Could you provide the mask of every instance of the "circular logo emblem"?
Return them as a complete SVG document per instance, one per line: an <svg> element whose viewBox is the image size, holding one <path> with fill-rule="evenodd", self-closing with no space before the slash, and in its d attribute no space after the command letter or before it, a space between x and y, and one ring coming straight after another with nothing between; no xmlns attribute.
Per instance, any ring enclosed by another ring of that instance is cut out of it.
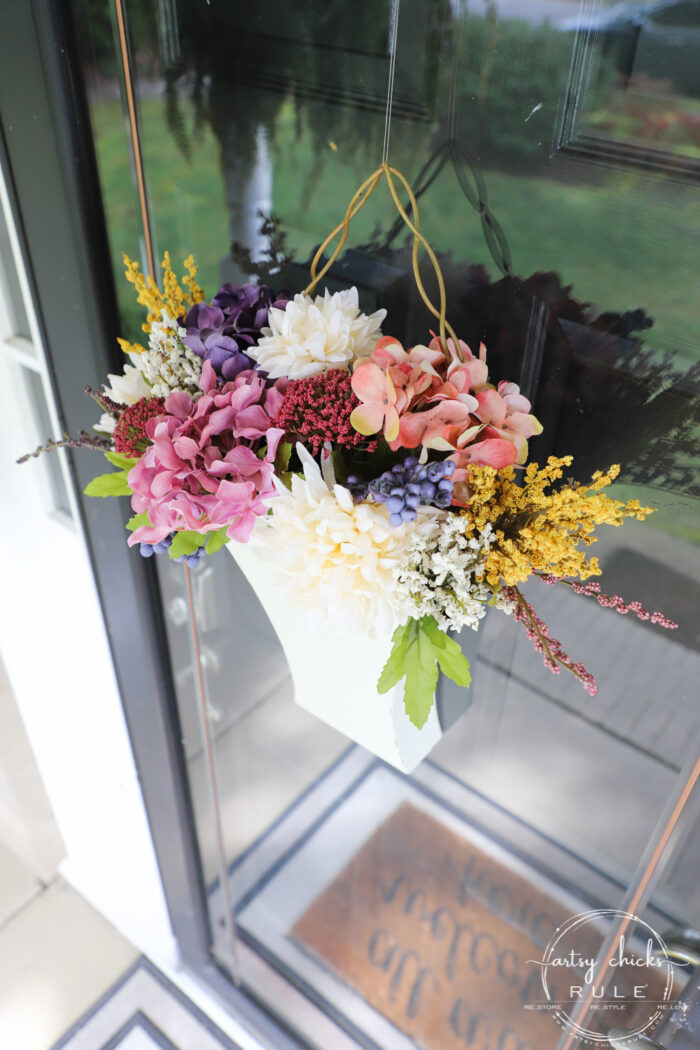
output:
<svg viewBox="0 0 700 1050"><path fill-rule="evenodd" d="M558 928L546 948L541 960L531 960L540 966L545 1000L558 1023L573 1032L584 1042L609 1045L607 1033L612 1028L626 1028L631 1038L653 1030L664 1015L673 998L674 971L663 940L649 924L630 913L614 909L598 909L576 915ZM612 925L619 931L607 950L601 951L605 937Z"/></svg>

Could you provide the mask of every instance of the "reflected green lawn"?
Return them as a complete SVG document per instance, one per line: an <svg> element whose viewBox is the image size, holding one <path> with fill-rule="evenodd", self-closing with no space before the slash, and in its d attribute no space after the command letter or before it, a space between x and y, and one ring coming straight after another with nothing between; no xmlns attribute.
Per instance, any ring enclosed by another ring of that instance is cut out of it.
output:
<svg viewBox="0 0 700 1050"><path fill-rule="evenodd" d="M694 188L633 174L587 168L582 161L574 171L576 181L526 174L486 173L491 205L508 238L516 271L525 276L537 270L556 270L578 298L595 304L599 310L623 311L643 306L657 323L646 335L649 344L679 353L679 367L697 359L700 342L697 261L700 238L700 194ZM228 253L229 232L218 143L207 125L200 127L189 164L178 150L165 122L163 101L151 98L141 103L142 138L150 203L154 221L157 253L168 249L175 258L194 250L206 292L213 295L219 280L219 260ZM282 108L271 147L274 207L290 234L291 243L302 258L341 218L348 201L371 163L345 150L341 140L316 149L307 135L298 136L291 104ZM116 273L121 272L121 252L138 253L138 202L131 177L121 107L117 100L97 100L93 105L97 147ZM478 217L462 196L453 173L445 170L420 206L424 229L435 249L452 252L456 260L485 263L494 278L498 275L484 244ZM353 224L352 241L358 244L393 216L387 192L382 188ZM127 328L137 330L140 311L133 305L130 287L120 283L119 295ZM391 158L411 176L424 156L402 155L399 133Z"/></svg>
<svg viewBox="0 0 700 1050"><path fill-rule="evenodd" d="M165 250L169 251L174 260L182 260L190 251L195 254L200 270L199 277L208 295L214 295L219 283L219 259L228 252L228 226L217 142L208 125L203 125L198 133L192 163L188 163L179 151L165 122L164 103L157 99L147 99L140 104L141 137L156 256L159 260ZM135 302L132 286L118 276L123 273L122 253L142 261L142 229L138 195L132 175L128 140L120 101L113 99L96 99L90 103L99 170L106 212L111 251L124 334L139 340L144 311Z"/></svg>

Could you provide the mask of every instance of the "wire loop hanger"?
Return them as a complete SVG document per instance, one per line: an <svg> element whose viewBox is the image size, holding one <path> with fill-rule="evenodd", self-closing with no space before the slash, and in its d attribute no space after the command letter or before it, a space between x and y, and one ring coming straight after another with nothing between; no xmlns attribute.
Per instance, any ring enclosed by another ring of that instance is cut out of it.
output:
<svg viewBox="0 0 700 1050"><path fill-rule="evenodd" d="M463 356L456 333L446 318L446 294L444 278L434 251L420 230L420 220L416 196L405 176L397 169L390 165L388 159L395 76L400 0L393 0L389 40L390 58L382 163L360 186L352 197L343 219L326 238L316 252L310 266L311 280L303 294L309 295L330 269L342 251L348 238L350 223L365 204L381 181L385 179L400 219L413 235L412 265L416 286L423 301L430 312L439 321L439 337L443 353L448 361L452 360L452 351L462 360ZM439 307L435 306L424 286L419 267L419 249L422 245L433 267L439 291ZM408 195L409 205L404 207L398 192L395 180L399 182ZM339 234L339 239L330 256L319 270L324 254ZM447 334L453 343L453 348L448 347Z"/></svg>

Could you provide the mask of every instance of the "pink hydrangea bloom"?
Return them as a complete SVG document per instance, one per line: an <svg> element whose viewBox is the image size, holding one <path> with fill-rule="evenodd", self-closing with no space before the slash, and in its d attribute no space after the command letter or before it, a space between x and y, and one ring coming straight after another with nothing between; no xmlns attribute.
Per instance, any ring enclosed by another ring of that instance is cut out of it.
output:
<svg viewBox="0 0 700 1050"><path fill-rule="evenodd" d="M276 495L272 481L274 456L283 431L270 425L282 401L283 394L276 386L268 388L255 370L243 371L232 381L217 388L217 378L210 363L204 362L201 383L204 394L195 402L184 392L173 392L166 400L164 413L148 422L146 432L152 443L129 473L128 481L133 491L132 507L136 513L147 512L151 525L136 529L129 538L129 546L142 542L157 543L173 531L190 530L205 533L227 527L228 538L246 542L257 517L267 513L266 500ZM264 460L257 457L256 450L264 441L267 446Z"/></svg>

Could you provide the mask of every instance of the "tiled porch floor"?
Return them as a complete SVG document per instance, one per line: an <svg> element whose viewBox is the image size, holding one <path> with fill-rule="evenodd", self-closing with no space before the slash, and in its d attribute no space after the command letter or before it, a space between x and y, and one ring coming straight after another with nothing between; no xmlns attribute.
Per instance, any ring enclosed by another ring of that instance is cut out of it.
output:
<svg viewBox="0 0 700 1050"><path fill-rule="evenodd" d="M55 872L64 851L11 688L0 661L0 1046L4 1050L47 1050L135 960L138 952Z"/></svg>
<svg viewBox="0 0 700 1050"><path fill-rule="evenodd" d="M48 1050L121 975L136 959L139 952L57 875L45 886L6 848L0 845L0 1046L20 1050Z"/></svg>

